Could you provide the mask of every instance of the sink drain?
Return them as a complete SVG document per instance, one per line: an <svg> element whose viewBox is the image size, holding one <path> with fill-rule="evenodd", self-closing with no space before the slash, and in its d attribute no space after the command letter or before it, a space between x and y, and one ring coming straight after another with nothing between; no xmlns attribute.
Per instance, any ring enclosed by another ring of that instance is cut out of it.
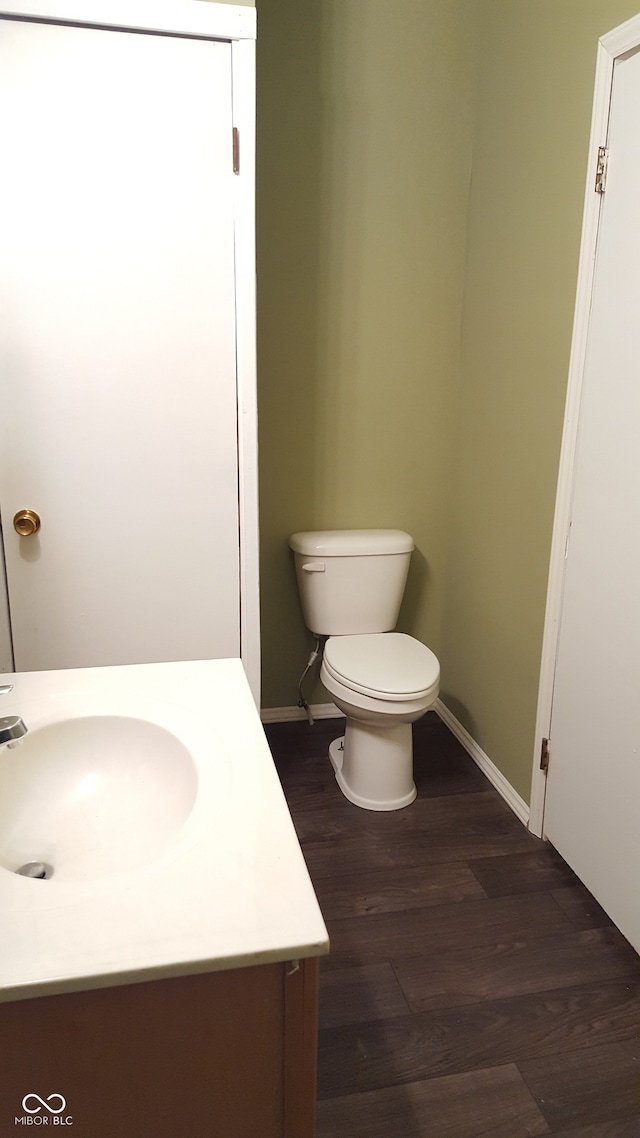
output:
<svg viewBox="0 0 640 1138"><path fill-rule="evenodd" d="M53 874L53 868L48 864L38 861L32 861L25 864L16 870L16 874L35 879L49 879Z"/></svg>

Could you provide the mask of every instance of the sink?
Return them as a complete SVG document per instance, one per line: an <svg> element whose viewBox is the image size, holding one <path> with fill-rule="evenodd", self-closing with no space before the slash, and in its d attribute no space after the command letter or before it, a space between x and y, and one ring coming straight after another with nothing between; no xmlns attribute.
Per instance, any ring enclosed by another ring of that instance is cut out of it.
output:
<svg viewBox="0 0 640 1138"><path fill-rule="evenodd" d="M240 658L11 673L3 676L0 716L21 716L29 731L17 748L0 747L0 1003L105 987L299 959L328 951L327 934ZM53 868L49 879L33 879L17 872L33 861Z"/></svg>
<svg viewBox="0 0 640 1138"><path fill-rule="evenodd" d="M25 719L29 732L17 747L0 751L0 866L13 873L26 863L38 861L51 868L53 881L80 881L130 871L157 859L178 837L193 808L198 788L197 770L190 751L169 729L135 716L101 714L64 718L32 730L25 708ZM25 888L47 890L47 881L29 881Z"/></svg>

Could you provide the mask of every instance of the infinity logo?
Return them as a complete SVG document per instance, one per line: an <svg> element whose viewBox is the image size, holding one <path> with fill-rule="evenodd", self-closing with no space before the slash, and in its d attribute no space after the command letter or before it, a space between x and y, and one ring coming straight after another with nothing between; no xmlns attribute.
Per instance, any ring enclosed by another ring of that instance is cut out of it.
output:
<svg viewBox="0 0 640 1138"><path fill-rule="evenodd" d="M46 1100L43 1099L38 1095L34 1093L28 1093L22 1100L23 1109L30 1114L34 1114L38 1112L43 1108L52 1114L59 1114L66 1108L66 1100L62 1095L55 1093L48 1096ZM52 1099L57 1099L61 1105L57 1108L53 1106L49 1105ZM34 1100L39 1104L34 1107L27 1106L28 1100Z"/></svg>

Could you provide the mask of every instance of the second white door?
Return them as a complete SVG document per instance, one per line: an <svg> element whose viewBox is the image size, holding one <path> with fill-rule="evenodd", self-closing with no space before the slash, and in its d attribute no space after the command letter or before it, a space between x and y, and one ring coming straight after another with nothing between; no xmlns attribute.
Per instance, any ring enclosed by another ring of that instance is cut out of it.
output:
<svg viewBox="0 0 640 1138"><path fill-rule="evenodd" d="M551 755L545 811L545 833L634 946L640 951L640 906L637 880L640 857L640 352L638 336L640 305L640 132L637 109L640 104L640 50L616 60L610 113L608 178L602 209L581 410L574 493L551 722Z"/></svg>

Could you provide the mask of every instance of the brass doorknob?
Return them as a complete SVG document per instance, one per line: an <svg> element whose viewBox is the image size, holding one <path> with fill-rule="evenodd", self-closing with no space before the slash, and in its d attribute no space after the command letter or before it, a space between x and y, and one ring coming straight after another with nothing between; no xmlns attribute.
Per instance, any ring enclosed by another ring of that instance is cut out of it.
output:
<svg viewBox="0 0 640 1138"><path fill-rule="evenodd" d="M39 529L41 525L41 520L39 516L34 510L24 509L17 512L13 519L14 530L21 536L30 536L36 533Z"/></svg>

